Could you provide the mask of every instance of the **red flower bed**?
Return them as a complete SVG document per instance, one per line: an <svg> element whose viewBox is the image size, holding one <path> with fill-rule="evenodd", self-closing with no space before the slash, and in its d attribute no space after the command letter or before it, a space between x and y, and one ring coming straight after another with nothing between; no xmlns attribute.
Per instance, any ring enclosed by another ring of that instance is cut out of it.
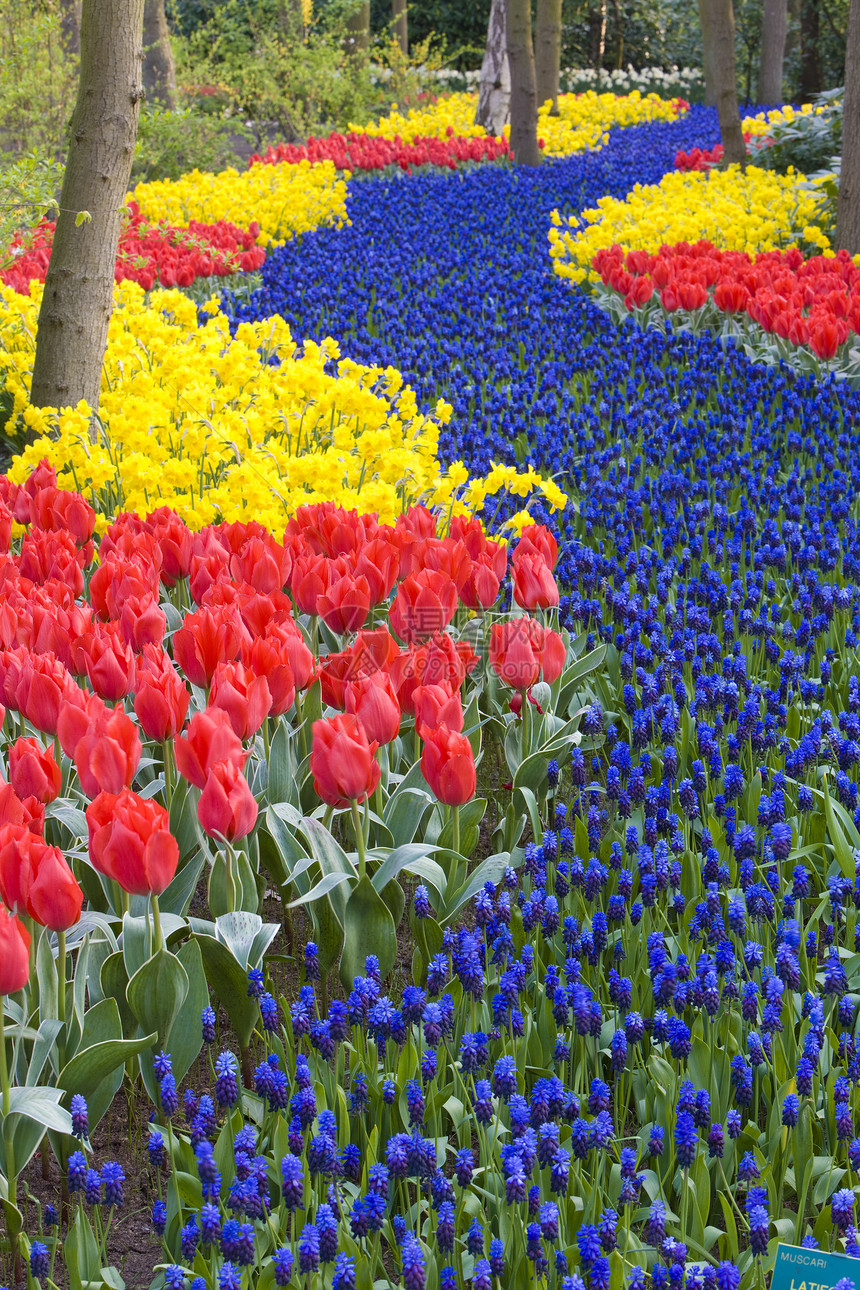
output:
<svg viewBox="0 0 860 1290"><path fill-rule="evenodd" d="M710 149L693 148L689 153L683 150L677 151L675 159L675 169L682 171L708 171L722 161L724 151L722 143L717 143ZM744 132L745 141L748 145L752 137L751 132ZM759 146L766 146L769 141L761 138Z"/></svg>
<svg viewBox="0 0 860 1290"><path fill-rule="evenodd" d="M132 216L124 227L120 238L115 275L117 283L129 278L149 290L156 286L167 287L190 286L197 277L222 276L259 269L265 260L265 250L254 243L260 227L253 223L246 231L226 221L208 225L193 221L185 229L163 224L153 225L144 220L135 202L128 205ZM44 220L38 225L32 238L27 244L17 237L12 248L24 247L22 253L0 276L4 284L23 294L27 294L31 280L44 281L49 263L55 223Z"/></svg>
<svg viewBox="0 0 860 1290"><path fill-rule="evenodd" d="M658 291L662 307L669 312L700 309L709 301L723 314L746 314L766 331L801 346L809 346L819 359L831 359L852 332L860 333L860 270L844 250L832 257L818 256L805 260L797 249L761 253L753 259L743 252L721 251L705 240L694 245L684 243L662 248L656 256L643 251L624 252L619 245L599 251L592 262L605 284L624 296L627 308L641 307Z"/></svg>
<svg viewBox="0 0 860 1290"><path fill-rule="evenodd" d="M311 135L306 145L279 144L270 148L263 156L256 154L250 158L250 164L296 163L305 160L315 163L329 159L340 169L354 171L371 171L395 165L409 174L414 166L430 165L455 170L458 165L470 162L494 161L512 156L507 140L490 137L468 138L454 135L452 130L446 137L418 137L411 143L404 143L400 137L393 140L353 133L343 134L333 133L320 140Z"/></svg>

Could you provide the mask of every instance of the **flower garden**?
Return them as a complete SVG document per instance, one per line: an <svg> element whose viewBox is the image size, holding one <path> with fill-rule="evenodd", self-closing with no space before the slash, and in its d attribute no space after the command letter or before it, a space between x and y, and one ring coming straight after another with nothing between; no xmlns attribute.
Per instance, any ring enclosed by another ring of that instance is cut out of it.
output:
<svg viewBox="0 0 860 1290"><path fill-rule="evenodd" d="M831 249L814 187L801 175L676 162L714 153L716 113L675 99L585 92L541 118L544 164L526 171L473 125L474 95L454 94L366 130L275 148L238 170L137 186L121 241L100 409L33 409L27 395L51 226L22 241L0 289L0 414L15 455L0 482L0 703L4 712L0 796L0 1281L11 1287L365 1290L487 1290L545 1284L558 1290L763 1290L780 1242L857 1256L860 777L859 265ZM130 1208L144 1215L143 1253L126 1267Z"/></svg>

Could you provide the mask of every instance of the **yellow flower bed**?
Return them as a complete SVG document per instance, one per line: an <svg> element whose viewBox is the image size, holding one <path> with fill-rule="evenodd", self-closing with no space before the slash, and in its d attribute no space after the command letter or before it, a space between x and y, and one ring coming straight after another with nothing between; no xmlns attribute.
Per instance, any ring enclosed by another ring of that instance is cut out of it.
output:
<svg viewBox="0 0 860 1290"><path fill-rule="evenodd" d="M765 112L743 118L742 125L744 132L757 136L767 135L773 126L780 124L789 124L800 118L815 115L820 115L827 109L807 103L796 110L791 104Z"/></svg>
<svg viewBox="0 0 860 1290"><path fill-rule="evenodd" d="M486 133L482 127L475 124L477 94L462 92L442 96L424 106L401 113L393 105L390 113L382 117L375 123L363 126L350 124L349 130L372 137L379 137L392 140L398 138L409 144L419 137L444 137L449 127L455 135L469 137L483 137Z"/></svg>
<svg viewBox="0 0 860 1290"><path fill-rule="evenodd" d="M673 120L680 114L675 102L663 99L654 93L642 95L638 90L626 95L588 91L581 94L560 94L558 102L559 116L551 116L549 102L541 107L538 120L538 138L544 141L544 156L565 156L587 150L598 150L607 143L609 128L628 126L644 122ZM504 132L509 135L509 126Z"/></svg>
<svg viewBox="0 0 860 1290"><path fill-rule="evenodd" d="M605 144L611 126L625 126L648 121L670 121L678 115L676 102L662 99L655 94L642 95L638 90L626 95L590 92L559 95L559 116L550 116L550 103L542 105L538 121L538 137L544 140L544 153L548 156L563 156L590 149L597 150ZM478 94L463 92L439 97L434 103L402 114L394 110L370 127L350 126L351 130L371 136L392 139L399 137L405 142L411 142L418 136L444 137L450 128L458 136L480 137L486 134L475 122ZM502 133L509 138L509 126Z"/></svg>
<svg viewBox="0 0 860 1290"><path fill-rule="evenodd" d="M577 282L593 277L592 260L598 250L618 244L626 251L638 249L656 253L661 246L707 239L717 247L754 254L792 245L801 237L827 252L830 241L815 224L817 208L815 195L802 187L805 177L793 171L783 176L750 166L743 172L736 165L726 169L703 172L669 172L658 185L636 185L624 200L603 196L594 207L566 220L554 210L548 239L556 273Z"/></svg>
<svg viewBox="0 0 860 1290"><path fill-rule="evenodd" d="M138 184L131 194L145 218L153 222L166 220L173 224L186 225L193 219L207 224L226 219L245 229L255 220L260 226L258 244L278 246L293 236L322 226L347 224L346 202L348 173L340 176L332 162L311 163L303 161L297 164L255 165L241 172L231 168L218 173L192 171L177 180L154 181Z"/></svg>
<svg viewBox="0 0 860 1290"><path fill-rule="evenodd" d="M461 463L443 471L436 455L440 428L450 417L451 407L440 401L432 418L419 414L414 393L394 368L365 367L340 357L334 340L296 346L285 322L280 317L240 325L233 338L215 299L207 307L211 317L198 328L196 305L179 291L152 292L148 303L143 289L127 280L117 288L105 362L97 439L91 443L87 405L57 413L28 405L41 284L33 284L29 298L0 287L0 380L15 399L7 434L30 428L39 436L15 458L8 474L20 483L43 456L55 466L61 486L76 489L93 501L102 528L120 509L146 514L165 504L173 507L193 529L215 521L257 520L277 534L299 505L329 500L392 520L408 505L418 500L455 511L481 511L487 498L506 490L525 497L538 489L555 508L564 506L564 494L536 473L498 465L485 480L471 480Z"/></svg>

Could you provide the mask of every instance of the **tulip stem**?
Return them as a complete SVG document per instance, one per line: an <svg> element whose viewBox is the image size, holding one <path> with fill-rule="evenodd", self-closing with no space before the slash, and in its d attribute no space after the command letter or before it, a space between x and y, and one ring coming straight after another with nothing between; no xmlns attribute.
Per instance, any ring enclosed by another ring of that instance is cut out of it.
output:
<svg viewBox="0 0 860 1290"><path fill-rule="evenodd" d="M171 741L165 740L162 745L163 753L163 761L165 780L165 800L168 813L170 810L172 801L174 786L172 751Z"/></svg>
<svg viewBox="0 0 860 1290"><path fill-rule="evenodd" d="M66 1021L66 934L63 930L58 932L58 956L57 961L58 983L58 1019L62 1027L58 1041L60 1069L65 1066L66 1040L65 1029Z"/></svg>
<svg viewBox="0 0 860 1290"><path fill-rule="evenodd" d="M268 716L263 719L262 727L263 741L265 757L268 766L270 758L270 739L269 718Z"/></svg>
<svg viewBox="0 0 860 1290"><path fill-rule="evenodd" d="M363 824L356 799L351 799L350 803L355 837L359 860L359 881L363 880L366 873L366 851Z"/></svg>
<svg viewBox="0 0 860 1290"><path fill-rule="evenodd" d="M5 996L0 996L0 1090L2 1090L2 1110L4 1119L10 1113L10 1099L11 1093L5 1046Z"/></svg>
<svg viewBox="0 0 860 1290"><path fill-rule="evenodd" d="M164 948L164 941L160 916L160 912L157 895L152 892L151 899L151 905L153 917L154 931L154 943L153 947L155 954Z"/></svg>
<svg viewBox="0 0 860 1290"><path fill-rule="evenodd" d="M459 856L460 852L460 823L459 814L460 806L456 804L451 807L452 817L453 851Z"/></svg>

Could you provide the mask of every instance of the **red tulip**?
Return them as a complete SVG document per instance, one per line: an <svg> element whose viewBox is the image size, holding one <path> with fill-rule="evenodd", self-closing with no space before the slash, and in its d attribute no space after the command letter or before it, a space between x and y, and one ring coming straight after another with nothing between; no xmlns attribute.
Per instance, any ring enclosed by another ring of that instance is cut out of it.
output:
<svg viewBox="0 0 860 1290"><path fill-rule="evenodd" d="M186 735L175 740L174 751L177 768L183 777L200 789L204 788L211 771L216 764L228 760L234 764L238 770L243 770L247 757L240 739L235 732L226 711L209 708L192 716Z"/></svg>
<svg viewBox="0 0 860 1290"><path fill-rule="evenodd" d="M89 600L94 611L102 621L118 619L127 600L135 598L142 599L148 595L157 597L159 586L158 570L145 558L123 557L117 553L107 558L103 557L102 562L91 576L89 587Z"/></svg>
<svg viewBox="0 0 860 1290"><path fill-rule="evenodd" d="M294 563L291 578L291 589L296 606L300 612L314 617L317 613L320 599L328 589L332 580L332 562L324 557L310 554L297 557Z"/></svg>
<svg viewBox="0 0 860 1290"><path fill-rule="evenodd" d="M81 638L73 650L73 658L77 673L86 675L94 691L107 702L116 702L130 692L134 673L134 655L124 640L119 623L112 623L104 626L93 625Z"/></svg>
<svg viewBox="0 0 860 1290"><path fill-rule="evenodd" d="M161 580L168 589L189 573L193 539L193 535L175 513L167 507L162 507L148 517L162 554Z"/></svg>
<svg viewBox="0 0 860 1290"><path fill-rule="evenodd" d="M468 577L460 591L460 598L466 607L474 610L491 608L498 598L501 582L493 568L481 558L473 561Z"/></svg>
<svg viewBox="0 0 860 1290"><path fill-rule="evenodd" d="M10 824L23 826L38 836L42 835L44 830L44 807L34 796L22 800L15 793L11 784L0 782L0 825Z"/></svg>
<svg viewBox="0 0 860 1290"><path fill-rule="evenodd" d="M464 723L464 716L459 691L450 694L444 686L423 684L416 687L414 694L414 704L416 728L421 738L425 739L442 724L453 732L462 732Z"/></svg>
<svg viewBox="0 0 860 1290"><path fill-rule="evenodd" d="M345 702L346 712L358 718L369 739L381 745L389 743L398 736L401 722L401 712L391 680L385 672L377 671L368 676L347 682L345 689Z"/></svg>
<svg viewBox="0 0 860 1290"><path fill-rule="evenodd" d="M51 749L42 748L36 740L31 738L20 738L9 748L8 759L10 781L18 797L22 799L34 797L43 804L51 802L58 796L62 785L62 774Z"/></svg>
<svg viewBox="0 0 860 1290"><path fill-rule="evenodd" d="M540 607L544 609L559 605L559 594L557 585L551 569L544 559L543 555L529 550L522 552L518 549L514 556L513 569L513 598L517 604L530 611Z"/></svg>
<svg viewBox="0 0 860 1290"><path fill-rule="evenodd" d="M210 708L226 711L234 731L241 740L248 739L257 732L271 709L272 697L268 684L264 676L258 676L249 668L238 662L220 663L213 674L210 693Z"/></svg>
<svg viewBox="0 0 860 1290"><path fill-rule="evenodd" d="M422 683L427 662L427 646L412 646L401 652L387 665L386 670L392 682L401 710L409 714L414 713L414 694L417 687Z"/></svg>
<svg viewBox="0 0 860 1290"><path fill-rule="evenodd" d="M432 636L434 632L443 630L453 618L457 608L458 596L454 582L444 572L424 569L408 577L399 585L389 616L389 623L392 631L407 644Z"/></svg>
<svg viewBox="0 0 860 1290"><path fill-rule="evenodd" d="M545 629L532 618L515 618L503 623L494 624L492 628L489 653L490 664L504 684L515 690L527 691L536 683L543 671L544 680L551 683L561 675L565 662L566 652L563 640L557 633Z"/></svg>
<svg viewBox="0 0 860 1290"><path fill-rule="evenodd" d="M439 801L445 805L458 806L464 804L474 796L476 785L476 771L473 752L468 738L441 725L426 738L422 752L421 762L422 772L427 783Z"/></svg>
<svg viewBox="0 0 860 1290"><path fill-rule="evenodd" d="M401 556L399 547L385 538L377 537L363 545L359 551L355 569L356 574L365 578L369 584L370 600L371 605L378 605L387 599L396 581L400 567Z"/></svg>
<svg viewBox="0 0 860 1290"><path fill-rule="evenodd" d="M46 530L68 530L79 544L85 543L92 536L96 513L80 494L50 486L40 489L30 500L30 518L34 527Z"/></svg>
<svg viewBox="0 0 860 1290"><path fill-rule="evenodd" d="M221 761L212 766L199 800L197 810L200 825L209 835L220 835L230 841L246 836L253 828L257 818L258 808L245 777L233 761Z"/></svg>
<svg viewBox="0 0 860 1290"><path fill-rule="evenodd" d="M26 986L29 980L29 956L30 936L24 925L0 905L0 995L12 994Z"/></svg>
<svg viewBox="0 0 860 1290"><path fill-rule="evenodd" d="M270 694L271 703L270 712L274 715L279 715L288 710L294 702L296 689L285 643L275 634L267 633L266 637L257 637L243 651L244 661L249 669L259 678L265 678Z"/></svg>
<svg viewBox="0 0 860 1290"><path fill-rule="evenodd" d="M56 659L48 655L29 655L21 663L15 694L15 701L19 710L36 729L52 735L56 733L59 713L71 679L65 667ZM7 665L13 661L7 659Z"/></svg>
<svg viewBox="0 0 860 1290"><path fill-rule="evenodd" d="M421 679L423 685L441 685L451 695L460 688L467 673L471 672L477 662L477 657L468 642L455 642L448 633L438 631L428 643Z"/></svg>
<svg viewBox="0 0 860 1290"><path fill-rule="evenodd" d="M245 629L234 610L226 608L211 608L207 607L185 617L183 624L173 635L173 652L174 658L190 681L197 686L208 686L219 663L235 659L238 655L243 641L246 637Z"/></svg>
<svg viewBox="0 0 860 1290"><path fill-rule="evenodd" d="M103 705L95 714L95 719L88 722L86 733L77 740L72 755L83 792L91 799L103 792L118 793L131 784L141 755L141 743L136 727L119 705L111 711Z"/></svg>
<svg viewBox="0 0 860 1290"><path fill-rule="evenodd" d="M94 868L117 881L121 888L131 894L159 896L168 886L175 874L179 858L178 843L170 832L167 811L152 799L144 799L128 789L123 789L118 795L102 791L86 809L89 837L89 852Z"/></svg>
<svg viewBox="0 0 860 1290"><path fill-rule="evenodd" d="M83 893L60 849L46 844L44 840L26 829L6 824L0 830L0 897L9 908L17 907L40 924L58 932L67 930L79 921L83 902Z"/></svg>
<svg viewBox="0 0 860 1290"><path fill-rule="evenodd" d="M141 726L147 738L161 742L174 738L184 724L190 698L188 690L166 653L155 644L146 644L138 661L135 685L134 708Z"/></svg>
<svg viewBox="0 0 860 1290"><path fill-rule="evenodd" d="M286 586L289 580L293 559L291 551L267 535L263 537L252 537L245 542L237 555L231 556L230 567L233 578L249 585L262 594L269 594Z"/></svg>
<svg viewBox="0 0 860 1290"><path fill-rule="evenodd" d="M370 590L367 579L350 573L331 582L328 589L317 598L317 612L329 628L338 635L352 634L362 627L368 616L371 601Z"/></svg>
<svg viewBox="0 0 860 1290"><path fill-rule="evenodd" d="M124 601L120 615L120 626L123 639L135 652L139 652L148 644L161 646L166 632L166 616L159 603L157 594L147 593L142 597L129 597Z"/></svg>
<svg viewBox="0 0 860 1290"><path fill-rule="evenodd" d="M314 779L314 787L318 796L329 805L343 807L353 801L362 802L375 791L380 777L380 768L375 758L377 743L369 741L366 732L357 718L352 715L339 715L329 719L318 720L314 723L310 766Z"/></svg>

